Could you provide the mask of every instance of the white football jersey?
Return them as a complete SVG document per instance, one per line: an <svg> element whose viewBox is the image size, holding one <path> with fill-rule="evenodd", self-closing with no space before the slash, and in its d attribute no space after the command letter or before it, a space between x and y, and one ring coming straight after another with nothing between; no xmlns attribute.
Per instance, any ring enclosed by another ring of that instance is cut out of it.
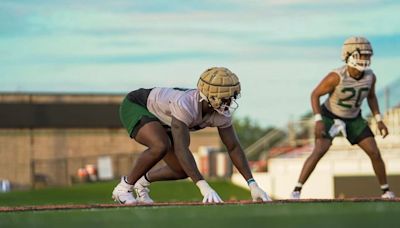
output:
<svg viewBox="0 0 400 228"><path fill-rule="evenodd" d="M363 77L357 80L351 77L348 72L346 65L332 71L339 75L340 81L328 98L324 103L327 109L334 114L340 117L347 118L355 118L360 112L360 108L363 101L368 95L372 85L373 81L374 75L372 70L368 70L364 71Z"/></svg>
<svg viewBox="0 0 400 228"><path fill-rule="evenodd" d="M172 116L186 124L191 130L196 130L208 127L214 127L225 128L232 125L232 118L224 116L216 112L212 112L211 114L202 115L199 91L196 89L163 88L162 88L154 88L150 93L147 102L147 109L165 124L171 127Z"/></svg>

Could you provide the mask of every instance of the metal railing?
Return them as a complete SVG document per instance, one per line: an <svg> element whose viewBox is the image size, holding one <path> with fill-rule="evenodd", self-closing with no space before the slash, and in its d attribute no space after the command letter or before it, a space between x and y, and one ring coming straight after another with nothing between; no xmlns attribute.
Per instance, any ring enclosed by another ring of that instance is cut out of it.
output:
<svg viewBox="0 0 400 228"><path fill-rule="evenodd" d="M251 160L258 160L262 153L274 145L281 143L282 141L287 140L285 136L287 135L282 131L277 129L273 129L254 143L245 149L245 153L247 157Z"/></svg>

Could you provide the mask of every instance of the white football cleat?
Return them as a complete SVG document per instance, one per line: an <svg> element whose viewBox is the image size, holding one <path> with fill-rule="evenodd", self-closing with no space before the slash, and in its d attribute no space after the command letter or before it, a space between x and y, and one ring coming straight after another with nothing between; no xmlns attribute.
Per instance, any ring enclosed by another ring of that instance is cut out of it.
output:
<svg viewBox="0 0 400 228"><path fill-rule="evenodd" d="M299 191L294 191L291 193L291 197L289 197L293 200L299 200L300 198L301 192Z"/></svg>
<svg viewBox="0 0 400 228"><path fill-rule="evenodd" d="M149 193L150 191L148 187L151 184L143 177L142 177L135 183L134 188L138 202L148 204L152 204L155 202L150 198Z"/></svg>
<svg viewBox="0 0 400 228"><path fill-rule="evenodd" d="M381 195L381 198L386 199L394 199L395 197L395 196L394 192L388 191L385 192L385 193Z"/></svg>
<svg viewBox="0 0 400 228"><path fill-rule="evenodd" d="M124 179L126 177L122 177L120 182L114 189L112 193L112 197L115 201L120 203L121 204L135 204L138 202L132 194L133 185L127 184Z"/></svg>

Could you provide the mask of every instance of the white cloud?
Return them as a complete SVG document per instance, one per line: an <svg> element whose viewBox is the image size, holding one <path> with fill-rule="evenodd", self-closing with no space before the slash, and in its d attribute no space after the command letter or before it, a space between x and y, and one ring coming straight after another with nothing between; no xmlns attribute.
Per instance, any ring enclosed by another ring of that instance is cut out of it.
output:
<svg viewBox="0 0 400 228"><path fill-rule="evenodd" d="M177 86L190 87L194 85L199 74L208 66L226 66L239 74L243 84L243 95L237 115L250 115L265 124L284 124L291 115L297 116L309 109L309 91L331 69L340 65L339 54L342 40L350 35L357 34L378 37L389 36L390 41L400 43L392 37L400 35L400 3L381 4L376 0L365 1L360 6L356 0L342 1L287 0L279 1L220 1L215 6L211 0L206 2L188 1L184 7L180 1L168 1L168 10L156 4L136 1L88 2L77 1L58 3L48 1L41 4L6 2L2 6L12 12L17 20L16 26L10 26L13 21L1 20L0 28L7 28L0 36L0 76L2 80L0 90L55 91L86 91L125 92L139 87L166 86ZM399 60L396 52L383 58L378 46L373 66L379 76L378 84L382 86L398 77L396 65ZM155 62L157 56L162 56Z"/></svg>

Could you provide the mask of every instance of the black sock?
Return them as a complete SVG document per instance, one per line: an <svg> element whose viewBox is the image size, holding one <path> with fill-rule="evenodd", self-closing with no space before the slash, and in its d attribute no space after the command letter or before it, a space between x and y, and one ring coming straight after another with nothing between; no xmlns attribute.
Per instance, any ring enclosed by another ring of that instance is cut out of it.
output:
<svg viewBox="0 0 400 228"><path fill-rule="evenodd" d="M296 191L301 192L302 188L303 187L298 187L297 185L294 189L294 191Z"/></svg>
<svg viewBox="0 0 400 228"><path fill-rule="evenodd" d="M150 183L151 183L147 176L148 174L147 172L144 176L145 180L149 182Z"/></svg>
<svg viewBox="0 0 400 228"><path fill-rule="evenodd" d="M127 176L123 176L125 177L123 178L125 183L131 185L133 184L128 183Z"/></svg>
<svg viewBox="0 0 400 228"><path fill-rule="evenodd" d="M389 191L389 185L387 184L383 184L385 185L381 185L380 187L383 193L387 193L385 192Z"/></svg>

